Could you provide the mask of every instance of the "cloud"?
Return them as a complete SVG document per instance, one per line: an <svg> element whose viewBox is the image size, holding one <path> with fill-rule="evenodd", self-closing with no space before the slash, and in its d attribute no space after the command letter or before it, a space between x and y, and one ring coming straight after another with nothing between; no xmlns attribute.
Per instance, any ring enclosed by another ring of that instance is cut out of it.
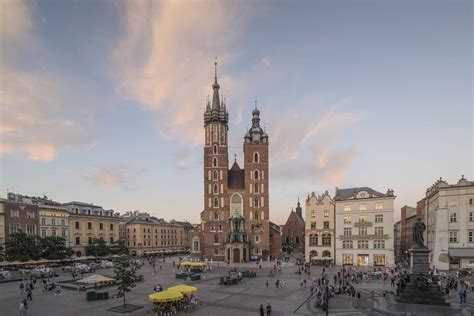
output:
<svg viewBox="0 0 474 316"><path fill-rule="evenodd" d="M1 29L0 88L0 106L1 110L0 121L0 155L20 153L26 155L28 159L43 162L52 162L59 152L66 150L75 146L92 145L94 140L87 130L88 124L77 120L71 120L71 111L77 103L76 95L66 86L64 78L54 71L37 70L36 63L41 63L45 55L41 44L33 32L35 21L32 9L24 1L3 1L0 6ZM23 69L25 59L31 60L31 64L28 70Z"/></svg>
<svg viewBox="0 0 474 316"><path fill-rule="evenodd" d="M262 58L261 63L267 67L269 67L270 66L272 62L271 58L267 57L263 57L265 58Z"/></svg>
<svg viewBox="0 0 474 316"><path fill-rule="evenodd" d="M182 144L197 146L203 143L202 117L205 105L205 96L210 93L213 76L213 56L219 56L219 69L235 57L231 48L242 30L251 13L248 6L226 2L212 1L204 2L160 1L126 1L122 3L124 33L117 46L113 48L111 73L116 85L116 92L125 99L138 103L143 110L150 111L160 135L168 139L178 140ZM219 80L222 86L230 79L219 74Z"/></svg>
<svg viewBox="0 0 474 316"><path fill-rule="evenodd" d="M189 164L192 160L193 156L194 153L186 148L181 148L181 149L175 152L174 154L174 158L176 161L179 169L184 170L188 169Z"/></svg>
<svg viewBox="0 0 474 316"><path fill-rule="evenodd" d="M123 173L123 168L105 167L99 167L94 169L87 174L83 175L83 178L93 185L100 187L125 187L125 179Z"/></svg>
<svg viewBox="0 0 474 316"><path fill-rule="evenodd" d="M361 150L355 146L344 147L339 145L342 133L362 119L362 115L355 114L344 110L344 106L351 102L350 98L346 98L336 103L328 106L319 103L315 100L306 102L314 102L312 106L298 106L298 109L302 109L298 114L284 113L271 117L272 124L269 128L269 132L271 144L270 148L272 159L272 173L276 180L285 181L291 180L306 181L333 186L341 183L352 162ZM312 109L327 108L326 112L320 113ZM303 109L310 109L310 113Z"/></svg>

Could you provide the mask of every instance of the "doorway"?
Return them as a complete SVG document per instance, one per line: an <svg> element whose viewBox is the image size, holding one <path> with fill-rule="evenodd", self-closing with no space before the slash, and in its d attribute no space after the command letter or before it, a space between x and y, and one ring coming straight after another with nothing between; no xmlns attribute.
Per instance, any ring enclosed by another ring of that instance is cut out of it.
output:
<svg viewBox="0 0 474 316"><path fill-rule="evenodd" d="M237 248L233 250L234 262L235 263L240 263L240 249Z"/></svg>

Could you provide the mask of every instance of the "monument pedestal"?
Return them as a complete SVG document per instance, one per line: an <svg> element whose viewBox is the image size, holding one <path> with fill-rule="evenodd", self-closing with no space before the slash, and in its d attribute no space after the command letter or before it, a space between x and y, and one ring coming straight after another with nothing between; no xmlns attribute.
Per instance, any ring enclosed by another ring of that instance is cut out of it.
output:
<svg viewBox="0 0 474 316"><path fill-rule="evenodd" d="M427 248L413 248L409 250L410 254L410 261L411 273L413 274L426 273L428 272L429 264L429 256L431 251Z"/></svg>
<svg viewBox="0 0 474 316"><path fill-rule="evenodd" d="M409 250L411 255L410 262L411 269L410 281L406 283L405 289L399 295L397 301L400 303L425 304L429 305L448 306L451 304L446 302L443 291L438 291L436 282L429 283L428 280L431 281L431 276L428 272L429 264L429 256L431 251L427 248L418 247L420 248L413 248Z"/></svg>

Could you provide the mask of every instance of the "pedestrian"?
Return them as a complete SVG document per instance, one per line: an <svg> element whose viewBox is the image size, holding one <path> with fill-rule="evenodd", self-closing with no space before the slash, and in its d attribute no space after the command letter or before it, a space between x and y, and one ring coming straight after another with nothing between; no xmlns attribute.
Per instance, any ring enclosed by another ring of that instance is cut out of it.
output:
<svg viewBox="0 0 474 316"><path fill-rule="evenodd" d="M20 313L21 316L27 315L26 314L26 308L23 300L21 300L20 303L19 307Z"/></svg>
<svg viewBox="0 0 474 316"><path fill-rule="evenodd" d="M32 300L32 291L29 287L26 291L27 295L27 300Z"/></svg>
<svg viewBox="0 0 474 316"><path fill-rule="evenodd" d="M22 281L19 286L21 295L25 294L24 293L24 287L25 287Z"/></svg>
<svg viewBox="0 0 474 316"><path fill-rule="evenodd" d="M261 304L259 309L260 315L260 316L264 316L265 312L265 310L263 304Z"/></svg>
<svg viewBox="0 0 474 316"><path fill-rule="evenodd" d="M268 278L266 281L266 288L268 288L269 284Z"/></svg>
<svg viewBox="0 0 474 316"><path fill-rule="evenodd" d="M459 290L458 294L460 298L460 304L464 303L463 302L463 295L462 291L464 290L460 289L462 290Z"/></svg>
<svg viewBox="0 0 474 316"><path fill-rule="evenodd" d="M269 302L266 307L267 315L268 316L272 315L271 314L272 308Z"/></svg>

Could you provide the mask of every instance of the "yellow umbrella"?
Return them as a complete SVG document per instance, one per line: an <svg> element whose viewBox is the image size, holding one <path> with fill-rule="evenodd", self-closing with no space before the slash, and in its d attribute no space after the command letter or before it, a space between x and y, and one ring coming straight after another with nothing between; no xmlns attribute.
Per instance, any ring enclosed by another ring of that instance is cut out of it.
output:
<svg viewBox="0 0 474 316"><path fill-rule="evenodd" d="M150 294L148 297L150 302L172 302L177 301L183 298L183 294L179 292L167 290L166 291L156 292L158 293Z"/></svg>
<svg viewBox="0 0 474 316"><path fill-rule="evenodd" d="M191 266L197 267L201 267L206 266L206 264L202 262L193 262L195 263L191 263Z"/></svg>
<svg viewBox="0 0 474 316"><path fill-rule="evenodd" d="M194 264L192 262L186 261L184 263L183 261L180 265L184 266L188 266Z"/></svg>
<svg viewBox="0 0 474 316"><path fill-rule="evenodd" d="M184 294L189 295L187 294L192 294L197 292L197 288L192 286L184 285L176 285L178 286L171 287L166 290L175 291Z"/></svg>

